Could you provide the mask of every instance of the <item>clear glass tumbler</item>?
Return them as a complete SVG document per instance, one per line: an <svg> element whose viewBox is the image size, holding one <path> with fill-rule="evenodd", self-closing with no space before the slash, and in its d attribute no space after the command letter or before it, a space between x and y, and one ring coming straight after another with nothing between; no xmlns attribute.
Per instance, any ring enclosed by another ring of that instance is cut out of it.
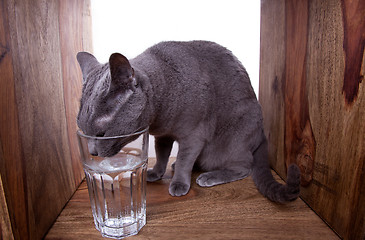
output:
<svg viewBox="0 0 365 240"><path fill-rule="evenodd" d="M101 232L102 236L120 239L129 236L137 234L146 223L146 175L148 156L148 128L141 131L127 135L108 137L97 137L85 135L82 131L78 130L77 133L82 162L86 178L94 222L97 230Z"/></svg>

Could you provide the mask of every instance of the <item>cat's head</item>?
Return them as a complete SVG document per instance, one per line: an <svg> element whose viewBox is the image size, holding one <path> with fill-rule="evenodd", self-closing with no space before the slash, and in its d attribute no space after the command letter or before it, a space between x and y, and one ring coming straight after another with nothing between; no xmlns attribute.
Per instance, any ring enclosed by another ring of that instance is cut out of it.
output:
<svg viewBox="0 0 365 240"><path fill-rule="evenodd" d="M87 135L101 137L116 136L128 134L132 133L147 127L146 119L143 118L143 112L147 103L147 97L142 89L142 85L126 57L118 53L111 54L108 64L100 64L92 54L84 52L77 53L77 59L80 65L83 76L83 83L82 96L80 102L80 107L77 119L77 123L80 129ZM89 141L90 148L94 150L94 154L101 155L110 155L119 151L123 144L110 142L106 145L99 141Z"/></svg>

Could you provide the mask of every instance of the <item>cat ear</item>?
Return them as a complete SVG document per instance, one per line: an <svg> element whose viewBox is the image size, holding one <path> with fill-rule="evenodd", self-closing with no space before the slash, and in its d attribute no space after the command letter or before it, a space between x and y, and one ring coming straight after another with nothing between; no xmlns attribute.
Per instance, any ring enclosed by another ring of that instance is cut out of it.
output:
<svg viewBox="0 0 365 240"><path fill-rule="evenodd" d="M131 66L127 58L121 54L117 53L113 53L110 57L109 59L109 63L111 76L111 87L118 88L126 88L134 90L136 85L136 80L134 76L134 70Z"/></svg>
<svg viewBox="0 0 365 240"><path fill-rule="evenodd" d="M79 52L76 56L83 74L83 79L85 80L87 75L91 70L99 65L101 65L100 64L95 57L91 54L87 52Z"/></svg>

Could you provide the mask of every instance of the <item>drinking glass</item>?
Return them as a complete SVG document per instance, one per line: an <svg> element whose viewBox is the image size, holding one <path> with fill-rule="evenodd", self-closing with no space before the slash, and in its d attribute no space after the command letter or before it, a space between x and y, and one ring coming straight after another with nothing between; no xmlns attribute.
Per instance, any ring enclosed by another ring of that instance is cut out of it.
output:
<svg viewBox="0 0 365 240"><path fill-rule="evenodd" d="M146 175L148 156L148 128L141 131L126 135L107 137L98 137L85 135L81 130L77 131L78 140L82 163L86 178L94 222L97 230L99 230L104 237L109 237L118 239L137 234L146 223Z"/></svg>

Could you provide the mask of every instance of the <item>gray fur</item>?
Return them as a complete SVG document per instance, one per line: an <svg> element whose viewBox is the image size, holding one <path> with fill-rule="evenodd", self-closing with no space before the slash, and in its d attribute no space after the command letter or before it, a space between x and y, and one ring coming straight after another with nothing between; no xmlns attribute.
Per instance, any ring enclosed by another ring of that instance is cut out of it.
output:
<svg viewBox="0 0 365 240"><path fill-rule="evenodd" d="M267 159L267 143L263 130L262 113L245 68L229 50L213 42L199 41L190 42L162 42L148 49L144 53L129 61L120 54L113 54L107 64L95 63L96 59L92 55L82 52L77 55L83 73L84 83L78 122L79 127L88 135L109 136L131 133L149 125L150 134L154 135L157 161L153 169L148 170L148 181L158 181L164 174L174 140L179 143L179 147L174 174L169 190L172 196L186 195L190 189L192 168L196 167L205 172L197 178L197 184L203 187L208 187L241 179L253 174L253 178L260 191L273 201L283 202L295 199L299 193L299 170L294 164L287 176L292 185L280 185L272 178ZM100 146L94 142L95 154L108 155L118 150L104 150L108 148L120 148L122 144L110 146Z"/></svg>

